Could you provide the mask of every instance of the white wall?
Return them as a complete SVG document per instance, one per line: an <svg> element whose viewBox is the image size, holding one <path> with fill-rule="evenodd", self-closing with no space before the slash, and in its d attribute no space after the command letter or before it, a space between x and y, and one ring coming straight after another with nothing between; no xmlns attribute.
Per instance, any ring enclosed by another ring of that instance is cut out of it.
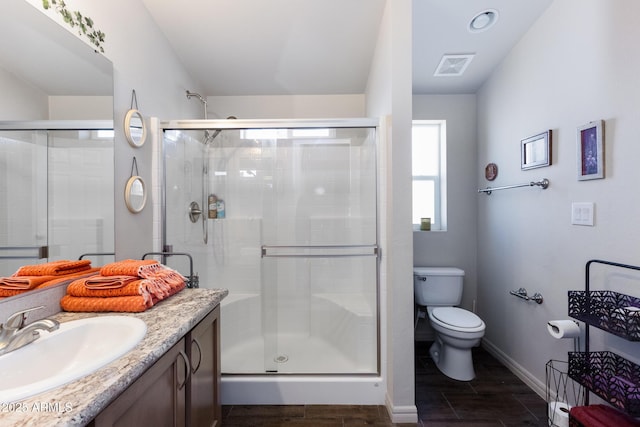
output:
<svg viewBox="0 0 640 427"><path fill-rule="evenodd" d="M411 156L411 0L395 0L387 2L367 88L367 114L372 117L380 117L385 120L384 135L380 136L383 143L380 148L379 203L380 242L382 249L380 276L381 284L381 302L385 314L381 321L383 348L382 362L387 384L387 407L394 422L417 422L414 383L413 293L412 272L413 256L411 206L411 174L410 170Z"/></svg>
<svg viewBox="0 0 640 427"><path fill-rule="evenodd" d="M104 32L106 36L104 46L106 57L112 61L114 72L114 126L116 134L115 159L115 212L116 230L115 243L117 258L138 258L144 253L153 250L153 197L147 199L147 207L137 215L131 214L125 206L123 194L126 183L131 174L132 160L136 157L139 173L150 188L152 181L152 143L148 142L141 148L132 148L126 141L123 130L123 120L132 103L132 90L136 91L137 107L146 118L153 116L163 119L174 118L201 118L201 104L186 99L185 90L199 91L198 85L189 75L140 1L116 0L105 2L89 2L77 0L67 0L68 10L79 10L86 16L93 18L95 28ZM51 9L47 14L60 23L60 19ZM41 9L41 0L26 0ZM66 24L60 24L67 29Z"/></svg>
<svg viewBox="0 0 640 427"><path fill-rule="evenodd" d="M348 118L365 117L365 94L352 94L348 95L288 95L266 96L207 96L208 119L224 119L233 115L239 119L285 119L292 118L299 119L310 118L314 119L321 118Z"/></svg>
<svg viewBox="0 0 640 427"><path fill-rule="evenodd" d="M636 188L640 175L636 160L640 157L640 147L638 143L640 106L637 77L640 73L640 59L635 53L640 32L634 19L640 15L640 3L634 0L556 0L519 43L478 94L478 128L479 156L476 169L478 187L487 186L482 173L487 162L497 162L500 171L494 186L521 183L546 177L552 183L547 190L526 188L501 191L478 199L478 311L487 324L486 341L513 364L532 376L531 381L544 382L546 361L552 358L565 361L573 343L552 339L546 331L546 320L567 318L567 290L584 288L584 266L589 259L598 258L640 265L638 214L640 206ZM606 178L602 180L577 181L576 128L591 121L605 119ZM520 140L548 129L553 129L553 166L525 171L520 170ZM571 202L595 202L595 227L570 225ZM638 354L638 346L593 332L594 347L616 347L624 354ZM542 292L544 305L529 303L509 295L509 290L523 286L530 292ZM640 295L640 282L636 285L636 296Z"/></svg>
<svg viewBox="0 0 640 427"><path fill-rule="evenodd" d="M476 182L477 147L476 140L476 95L414 95L413 100L413 120L446 120L447 166L447 197L448 231L413 232L413 241L414 247L413 260L414 266L452 266L465 270L464 288L462 306L472 310L476 294L477 271L476 254L477 201Z"/></svg>
<svg viewBox="0 0 640 427"><path fill-rule="evenodd" d="M49 120L113 120L113 97L109 96L49 96Z"/></svg>
<svg viewBox="0 0 640 427"><path fill-rule="evenodd" d="M40 90L30 85L13 74L0 67L0 91L3 95L3 100L11 100L11 102L0 102L0 117L4 120L8 121L29 120L44 120L48 119L48 100L47 95Z"/></svg>

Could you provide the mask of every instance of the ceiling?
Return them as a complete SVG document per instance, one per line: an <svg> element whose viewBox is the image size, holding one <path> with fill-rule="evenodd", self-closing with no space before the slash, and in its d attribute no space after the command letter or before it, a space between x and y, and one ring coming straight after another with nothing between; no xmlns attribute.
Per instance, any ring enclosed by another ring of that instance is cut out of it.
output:
<svg viewBox="0 0 640 427"><path fill-rule="evenodd" d="M201 82L206 96L223 95L357 94L364 93L386 0L182 0L142 0L152 17L163 31L178 56L195 79ZM442 94L475 93L493 70L553 0L413 0L413 94ZM433 77L434 73L444 54L475 54L462 76ZM492 28L480 33L470 33L467 28L470 21L476 14L487 9L498 10L498 20Z"/></svg>

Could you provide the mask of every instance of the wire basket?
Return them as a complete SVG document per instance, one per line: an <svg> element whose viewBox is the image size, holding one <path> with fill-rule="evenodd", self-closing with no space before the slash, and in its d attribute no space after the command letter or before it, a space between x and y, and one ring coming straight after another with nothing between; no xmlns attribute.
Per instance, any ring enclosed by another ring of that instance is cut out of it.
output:
<svg viewBox="0 0 640 427"><path fill-rule="evenodd" d="M568 291L568 315L598 328L632 341L640 341L640 299L627 295L611 291Z"/></svg>
<svg viewBox="0 0 640 427"><path fill-rule="evenodd" d="M640 415L640 366L612 352L606 351L588 353L580 352L569 352L569 374L571 378L583 384L586 388L612 405L636 417Z"/></svg>
<svg viewBox="0 0 640 427"><path fill-rule="evenodd" d="M554 418L556 413L554 408L551 406L560 402L565 404L570 407L577 406L581 406L585 404L586 391L583 386L569 377L568 370L569 366L568 362L556 360L549 360L546 364L546 397L549 426L555 426L559 425Z"/></svg>

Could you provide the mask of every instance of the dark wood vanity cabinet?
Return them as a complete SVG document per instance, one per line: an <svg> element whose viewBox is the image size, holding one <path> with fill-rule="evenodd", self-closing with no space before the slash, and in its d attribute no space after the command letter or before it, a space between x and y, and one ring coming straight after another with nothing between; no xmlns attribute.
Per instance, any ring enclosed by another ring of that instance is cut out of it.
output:
<svg viewBox="0 0 640 427"><path fill-rule="evenodd" d="M106 407L89 425L94 427L113 426L176 426L211 427L221 425L220 383L219 305L190 331L127 389Z"/></svg>
<svg viewBox="0 0 640 427"><path fill-rule="evenodd" d="M187 425L195 427L212 427L221 425L220 382L220 350L219 346L220 340L219 305L193 329L186 336L186 347L191 365L191 374L187 384Z"/></svg>
<svg viewBox="0 0 640 427"><path fill-rule="evenodd" d="M139 378L102 411L92 422L90 426L98 427L115 426L125 427L132 426L173 426L180 427L186 425L186 391L188 372L188 363L186 362L185 339L183 338L177 343Z"/></svg>

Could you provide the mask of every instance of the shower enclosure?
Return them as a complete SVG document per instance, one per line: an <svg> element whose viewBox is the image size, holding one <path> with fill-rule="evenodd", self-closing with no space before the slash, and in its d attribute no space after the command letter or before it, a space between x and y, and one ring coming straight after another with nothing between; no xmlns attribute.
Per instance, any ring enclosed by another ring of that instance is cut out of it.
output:
<svg viewBox="0 0 640 427"><path fill-rule="evenodd" d="M380 373L379 305L377 219L377 120L359 119L326 121L279 121L217 120L171 121L161 123L164 162L163 243L165 250L191 253L201 288L228 288L230 294L221 303L221 337L223 384L223 403L252 403L251 393L259 392L256 382L264 385L306 376L311 382L328 376L363 379L370 388ZM167 262L182 271L178 257L169 257Z"/></svg>
<svg viewBox="0 0 640 427"><path fill-rule="evenodd" d="M0 122L0 275L10 275L22 265L61 259L76 259L84 253L112 253L114 249L114 199L114 164L113 123L109 121L35 121L31 122ZM114 259L97 257L98 264Z"/></svg>

